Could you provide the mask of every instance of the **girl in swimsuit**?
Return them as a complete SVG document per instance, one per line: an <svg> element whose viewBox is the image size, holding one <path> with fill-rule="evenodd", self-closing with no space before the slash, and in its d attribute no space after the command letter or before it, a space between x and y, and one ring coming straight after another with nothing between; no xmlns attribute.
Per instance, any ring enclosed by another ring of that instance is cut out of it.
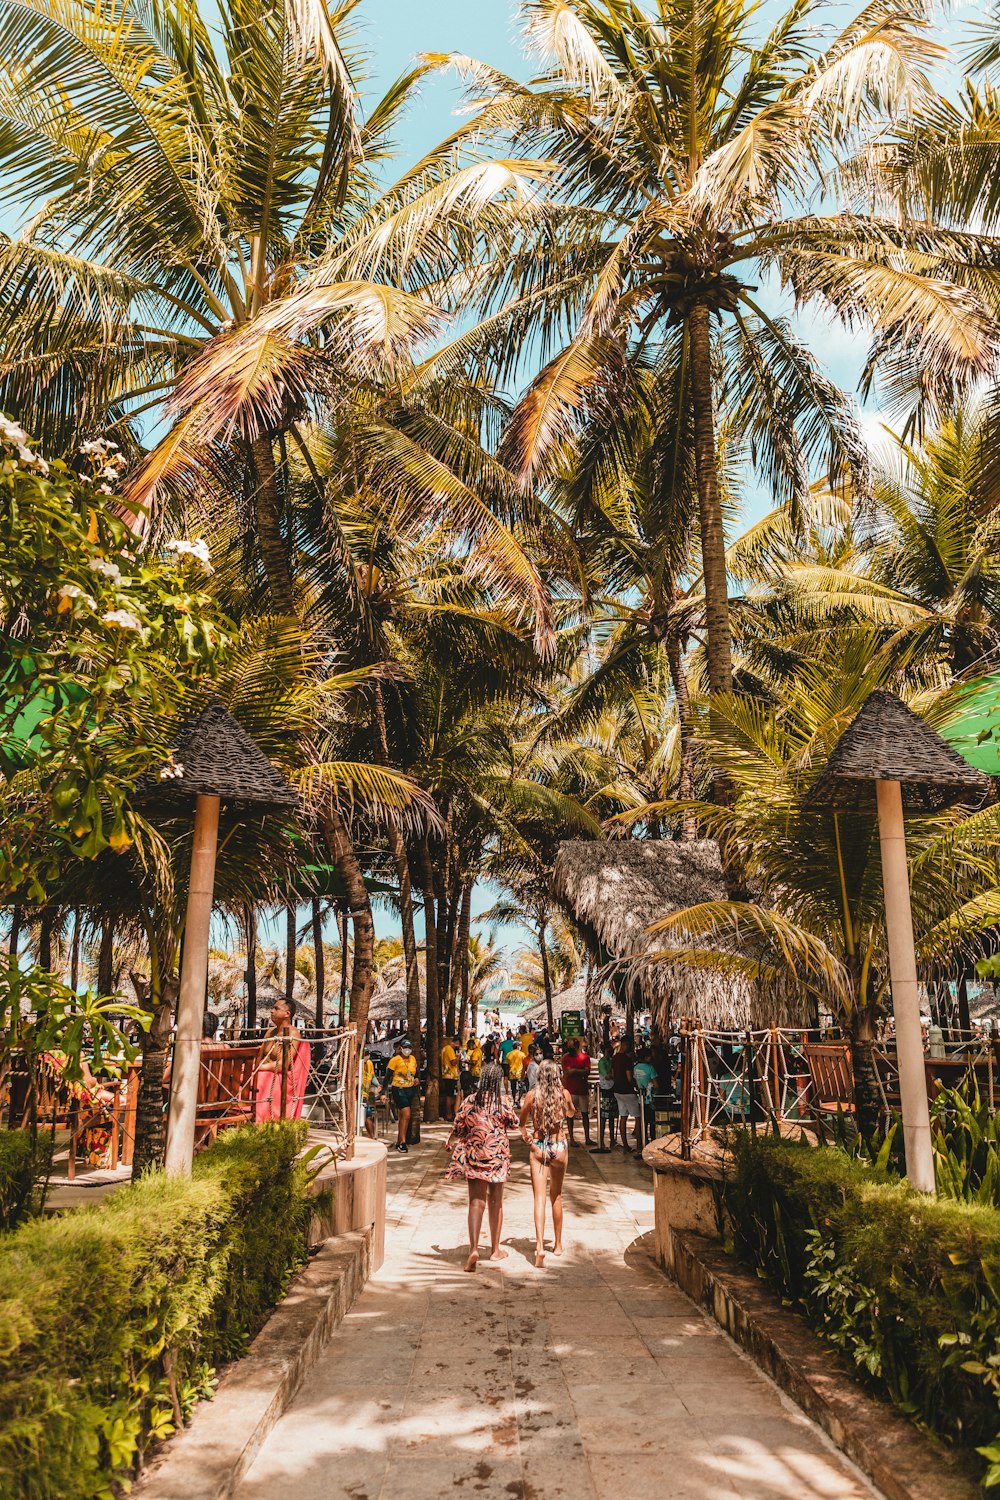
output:
<svg viewBox="0 0 1000 1500"><path fill-rule="evenodd" d="M572 1098L563 1086L558 1066L551 1060L540 1064L536 1086L525 1098L520 1114L521 1135L528 1146L534 1199L534 1218L536 1238L535 1266L540 1269L544 1264L544 1244L546 1189L551 1200L555 1255L562 1255L563 1206L562 1191L568 1159L567 1121L576 1114Z"/></svg>

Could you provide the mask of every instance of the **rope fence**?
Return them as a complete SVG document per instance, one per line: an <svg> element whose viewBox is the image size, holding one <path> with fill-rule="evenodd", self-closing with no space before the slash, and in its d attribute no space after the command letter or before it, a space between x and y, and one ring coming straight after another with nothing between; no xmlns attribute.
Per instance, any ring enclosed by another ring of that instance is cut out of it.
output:
<svg viewBox="0 0 1000 1500"><path fill-rule="evenodd" d="M710 1031L693 1024L680 1031L680 1131L682 1156L689 1157L694 1146L708 1139L712 1131L736 1125L779 1129L796 1125L821 1131L837 1118L848 1119L854 1114L854 1083L851 1048L845 1040L812 1040L808 1032L774 1027L762 1030ZM992 1116L1000 1099L1000 1041L994 1035L952 1032L924 1056L929 1097L943 1088L955 1088L972 1076ZM880 1116L886 1126L899 1111L899 1080L892 1036L872 1044L872 1076Z"/></svg>

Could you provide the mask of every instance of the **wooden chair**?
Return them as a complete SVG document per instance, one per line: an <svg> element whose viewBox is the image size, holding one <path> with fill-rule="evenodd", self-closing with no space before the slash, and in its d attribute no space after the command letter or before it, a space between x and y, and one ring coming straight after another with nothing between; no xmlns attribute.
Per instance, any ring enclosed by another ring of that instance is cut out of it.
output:
<svg viewBox="0 0 1000 1500"><path fill-rule="evenodd" d="M849 1046L845 1043L806 1043L802 1050L809 1070L812 1104L820 1114L854 1114L853 1072Z"/></svg>
<svg viewBox="0 0 1000 1500"><path fill-rule="evenodd" d="M201 1061L195 1129L195 1148L199 1149L211 1143L221 1129L253 1122L255 1111L256 1062L259 1050L259 1044L203 1042L201 1050Z"/></svg>

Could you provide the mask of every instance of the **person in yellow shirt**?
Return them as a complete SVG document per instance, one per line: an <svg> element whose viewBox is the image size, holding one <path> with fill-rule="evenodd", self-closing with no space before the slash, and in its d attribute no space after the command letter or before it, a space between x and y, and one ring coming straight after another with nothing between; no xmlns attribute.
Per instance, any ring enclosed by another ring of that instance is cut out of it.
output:
<svg viewBox="0 0 1000 1500"><path fill-rule="evenodd" d="M478 1081L482 1072L483 1058L482 1046L475 1035L470 1035L467 1046L468 1069L473 1078Z"/></svg>
<svg viewBox="0 0 1000 1500"><path fill-rule="evenodd" d="M528 1056L530 1048L534 1041L534 1033L530 1026L526 1024L519 1037L519 1043L520 1049L525 1056Z"/></svg>
<svg viewBox="0 0 1000 1500"><path fill-rule="evenodd" d="M511 1085L512 1096L516 1103L520 1098L524 1068L527 1059L525 1052L518 1043L507 1055L508 1074Z"/></svg>
<svg viewBox="0 0 1000 1500"><path fill-rule="evenodd" d="M398 1131L395 1149L403 1154L407 1152L407 1135L414 1098L417 1088L418 1069L416 1059L413 1055L410 1041L405 1037L395 1043L394 1054L387 1063L387 1081L398 1115Z"/></svg>
<svg viewBox="0 0 1000 1500"><path fill-rule="evenodd" d="M445 1121L453 1121L455 1117L459 1077L459 1062L455 1036L448 1037L441 1051L441 1071L440 1094L442 1117Z"/></svg>
<svg viewBox="0 0 1000 1500"><path fill-rule="evenodd" d="M376 1085L374 1061L369 1053L363 1059L362 1070L362 1095L364 1114L364 1128L369 1137L374 1139L376 1134L376 1123L375 1102L378 1091Z"/></svg>

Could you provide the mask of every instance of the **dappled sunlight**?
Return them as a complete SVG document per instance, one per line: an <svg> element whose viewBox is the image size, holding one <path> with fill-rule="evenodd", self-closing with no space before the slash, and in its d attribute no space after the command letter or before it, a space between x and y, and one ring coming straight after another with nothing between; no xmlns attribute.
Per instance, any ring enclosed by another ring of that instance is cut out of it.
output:
<svg viewBox="0 0 1000 1500"><path fill-rule="evenodd" d="M519 1147L505 1198L505 1260L464 1273L466 1199L462 1187L442 1183L441 1127L424 1127L424 1142L405 1162L391 1162L387 1257L265 1444L237 1493L239 1500L432 1500L454 1490L505 1500L609 1500L665 1494L679 1500L871 1500L872 1493L818 1432L662 1274L651 1258L647 1225L652 1199L646 1172L628 1160L597 1163L583 1150L573 1153L566 1185L566 1254L535 1271L529 1182Z"/></svg>

